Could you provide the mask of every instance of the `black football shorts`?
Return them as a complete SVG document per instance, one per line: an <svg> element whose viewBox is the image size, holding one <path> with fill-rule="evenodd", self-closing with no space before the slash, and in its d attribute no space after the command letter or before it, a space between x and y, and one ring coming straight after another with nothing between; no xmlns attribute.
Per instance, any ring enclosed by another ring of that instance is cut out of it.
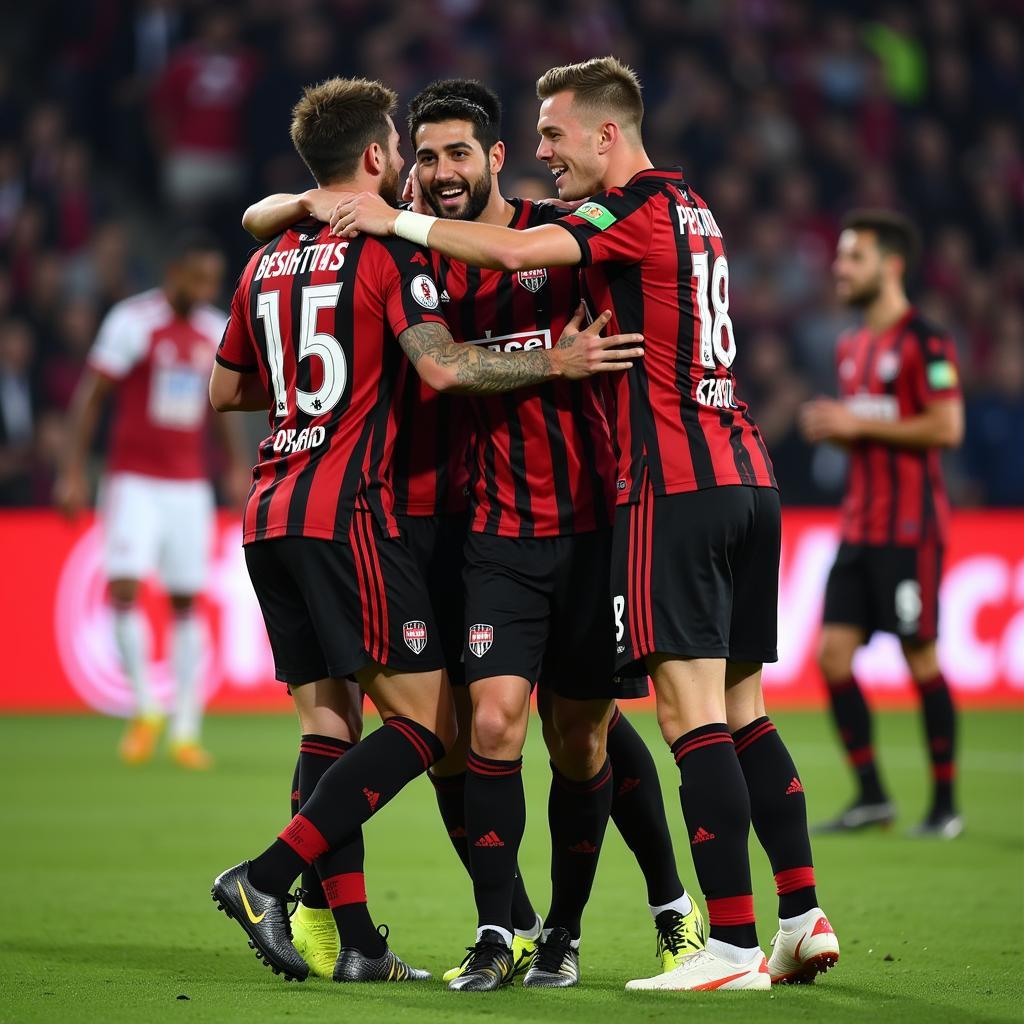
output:
<svg viewBox="0 0 1024 1024"><path fill-rule="evenodd" d="M645 657L653 652L690 658L723 658L735 661L764 663L777 660L777 617L781 516L778 492L768 487L726 486L655 497L649 484L642 488L638 502L617 507L612 560L612 598L617 672L624 677L646 674Z"/></svg>
<svg viewBox="0 0 1024 1024"><path fill-rule="evenodd" d="M511 538L471 532L466 538L464 575L466 594L464 656L467 682L501 675L516 675L571 700L610 699L625 695L614 678L611 616L607 599L611 533L608 529L574 535L536 538Z"/></svg>
<svg viewBox="0 0 1024 1024"><path fill-rule="evenodd" d="M442 668L443 660L439 635L423 579L412 555L400 539L385 537L371 512L353 511L348 543L305 537L284 537L249 543L244 549L249 574L262 610L274 658L276 678L293 687L328 677L343 678L374 662L397 671L424 672Z"/></svg>
<svg viewBox="0 0 1024 1024"><path fill-rule="evenodd" d="M861 628L869 637L875 630L896 634L902 641L927 642L937 639L939 608L939 585L942 570L943 548L934 541L915 546L849 544L844 541L840 546L826 585L823 620L827 624L844 624Z"/></svg>
<svg viewBox="0 0 1024 1024"><path fill-rule="evenodd" d="M451 685L466 685L463 658L464 596L462 573L465 540L468 532L468 515L464 513L424 516L401 515L397 517L402 540L414 558L426 585L438 628L439 641Z"/></svg>

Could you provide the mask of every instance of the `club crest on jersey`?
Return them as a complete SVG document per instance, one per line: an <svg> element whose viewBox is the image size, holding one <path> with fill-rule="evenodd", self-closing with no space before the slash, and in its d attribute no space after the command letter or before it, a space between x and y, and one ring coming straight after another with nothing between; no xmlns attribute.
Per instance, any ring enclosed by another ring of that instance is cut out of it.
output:
<svg viewBox="0 0 1024 1024"><path fill-rule="evenodd" d="M884 382L890 382L896 378L900 368L900 360L898 355L893 352L886 352L881 354L878 358L876 366L876 371L879 379Z"/></svg>
<svg viewBox="0 0 1024 1024"><path fill-rule="evenodd" d="M548 277L547 269L541 268L540 269L524 270L517 272L516 279L520 285L532 293L536 293L546 284Z"/></svg>
<svg viewBox="0 0 1024 1024"><path fill-rule="evenodd" d="M403 624L403 639L407 647L415 654L420 654L424 649L427 643L428 636L425 622L421 620L411 620Z"/></svg>
<svg viewBox="0 0 1024 1024"><path fill-rule="evenodd" d="M439 296L435 285L431 277L422 274L416 276L411 283L410 288L412 296L418 304L427 309L436 309L439 304Z"/></svg>
<svg viewBox="0 0 1024 1024"><path fill-rule="evenodd" d="M478 623L471 626L468 633L468 645L470 650L476 657L481 658L492 647L494 635L493 626Z"/></svg>

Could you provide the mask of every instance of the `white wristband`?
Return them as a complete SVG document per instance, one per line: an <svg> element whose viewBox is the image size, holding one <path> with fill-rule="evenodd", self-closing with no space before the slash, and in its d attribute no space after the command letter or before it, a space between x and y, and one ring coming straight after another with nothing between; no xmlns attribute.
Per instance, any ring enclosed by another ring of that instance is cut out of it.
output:
<svg viewBox="0 0 1024 1024"><path fill-rule="evenodd" d="M430 216L409 211L400 211L394 223L393 230L395 235L409 241L426 247L428 235L433 224L437 218Z"/></svg>

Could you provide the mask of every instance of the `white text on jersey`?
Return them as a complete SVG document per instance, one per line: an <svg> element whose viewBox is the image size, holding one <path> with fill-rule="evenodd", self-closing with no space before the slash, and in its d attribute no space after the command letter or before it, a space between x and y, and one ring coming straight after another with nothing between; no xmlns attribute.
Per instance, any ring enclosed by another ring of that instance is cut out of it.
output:
<svg viewBox="0 0 1024 1024"><path fill-rule="evenodd" d="M325 243L266 254L262 257L255 275L256 280L286 276L315 271L339 271L344 263L348 241Z"/></svg>
<svg viewBox="0 0 1024 1024"><path fill-rule="evenodd" d="M312 428L305 428L298 432L295 428L279 430L274 437L273 447L275 452L287 454L308 450L321 445L325 439L325 429L321 426L316 426Z"/></svg>
<svg viewBox="0 0 1024 1024"><path fill-rule="evenodd" d="M531 332L523 332L499 336L491 336L490 331L486 332L487 336L482 339L470 340L467 344L483 345L496 352L504 352L527 351L539 349L552 349L550 329Z"/></svg>
<svg viewBox="0 0 1024 1024"><path fill-rule="evenodd" d="M676 209L679 222L679 230L681 234L694 234L703 237L707 236L721 238L722 233L709 209L705 208L687 206L682 204L677 204Z"/></svg>

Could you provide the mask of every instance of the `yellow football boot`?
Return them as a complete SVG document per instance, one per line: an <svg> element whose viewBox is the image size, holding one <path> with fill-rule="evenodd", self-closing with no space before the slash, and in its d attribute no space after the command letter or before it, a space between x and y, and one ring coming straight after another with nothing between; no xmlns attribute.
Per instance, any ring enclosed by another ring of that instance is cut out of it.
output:
<svg viewBox="0 0 1024 1024"><path fill-rule="evenodd" d="M691 910L686 916L674 910L663 910L655 920L657 935L657 954L662 962L664 974L677 969L682 963L684 958L705 948L706 936L704 919L695 902L691 900Z"/></svg>
<svg viewBox="0 0 1024 1024"><path fill-rule="evenodd" d="M340 950L339 934L332 912L329 908L310 908L300 903L291 919L292 943L299 954L308 965L312 973L323 978L332 979Z"/></svg>
<svg viewBox="0 0 1024 1024"><path fill-rule="evenodd" d="M124 764L135 765L146 763L152 759L156 746L165 724L165 718L160 715L144 715L130 720L119 744L119 755Z"/></svg>

